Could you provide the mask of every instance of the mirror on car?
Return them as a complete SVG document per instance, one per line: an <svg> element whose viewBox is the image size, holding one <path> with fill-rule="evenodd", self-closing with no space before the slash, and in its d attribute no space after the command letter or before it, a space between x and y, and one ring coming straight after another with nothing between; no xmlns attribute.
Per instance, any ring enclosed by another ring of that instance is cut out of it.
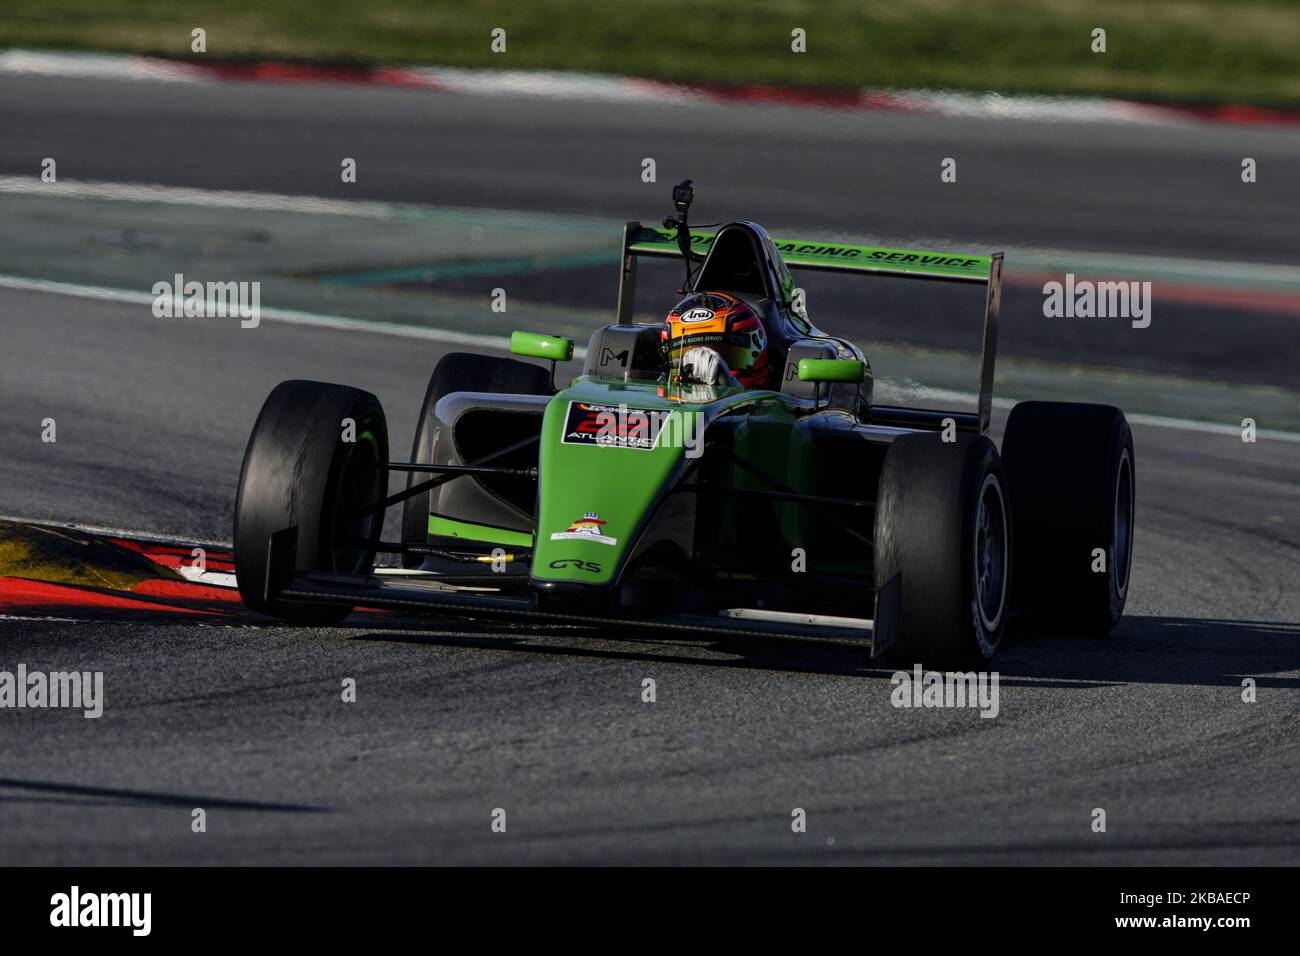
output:
<svg viewBox="0 0 1300 956"><path fill-rule="evenodd" d="M573 339L520 331L516 331L511 334L510 347L511 354L544 359L557 362L571 360L574 350L574 343Z"/></svg>
<svg viewBox="0 0 1300 956"><path fill-rule="evenodd" d="M834 383L861 383L865 376L865 367L863 362L855 360L805 358L800 360L798 366L798 379L803 382Z"/></svg>

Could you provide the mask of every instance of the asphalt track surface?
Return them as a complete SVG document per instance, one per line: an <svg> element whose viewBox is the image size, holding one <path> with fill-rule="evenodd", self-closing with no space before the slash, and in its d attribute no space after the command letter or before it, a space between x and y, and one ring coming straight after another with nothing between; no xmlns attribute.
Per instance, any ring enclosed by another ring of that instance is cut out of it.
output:
<svg viewBox="0 0 1300 956"><path fill-rule="evenodd" d="M1242 443L1234 437L1138 427L1140 490L1133 595L1121 627L1104 643L1032 634L1011 643L999 657L1001 715L988 721L971 711L892 708L888 674L851 650L742 642L634 642L564 630L509 630L467 622L337 630L5 621L5 661L106 671L107 715L95 721L65 712L7 712L0 768L5 862L871 862L1284 863L1300 858L1295 792L1298 619L1296 446ZM438 351L400 339L265 323L254 334L220 322L158 326L137 307L31 294L4 294L4 506L25 516L116 525L184 537L225 539L243 444L263 394L282 378L311 376L369 387L386 403L394 436L410 435L418 392ZM32 423L49 414L61 423L58 443L42 444ZM352 676L360 685L357 704L339 703L340 680ZM190 833L189 809L208 808L209 833ZM791 808L809 811L809 833L790 833ZM507 808L507 834L489 832L493 808ZM1257 680L1259 702L1241 703L1241 678ZM1093 808L1108 810L1108 833L1089 831ZM658 703L640 702L643 678L657 680ZM51 329L61 336L57 364L49 361Z"/></svg>
<svg viewBox="0 0 1300 956"><path fill-rule="evenodd" d="M0 863L585 863L644 862L1276 864L1300 862L1299 752L1294 731L1300 697L1300 444L1139 425L1137 543L1128 613L1110 640L1092 643L1042 632L1019 635L999 653L1000 716L987 721L972 710L908 710L891 707L889 672L850 650L757 642L639 641L566 629L509 629L464 620L326 629L0 620L5 665L105 671L107 706L99 721L62 711L0 714ZM385 404L396 449L406 443L437 347L392 337L265 322L255 331L216 319L158 323L142 307L22 292L0 292L0 513L148 531L176 538L227 540L240 458L260 401L277 381L298 376L351 383L374 391ZM280 87L193 89L44 82L29 89L5 79L2 115L63 132L84 177L306 192L307 145L350 125L399 150L378 159L392 175L371 187L404 200L620 210L643 200L640 184L587 175L587 151L607 149L617 135L575 137L577 106L448 98L435 124L410 93ZM1300 225L1251 198L1209 209L1141 195L1068 219L1024 207L1006 210L1008 231L1053 242L1067 221L1084 239L1126 241L1145 252L1206 254L1214 239L1240 258L1264 257ZM728 176L729 201L754 200L753 218L833 221L835 177L870 173L872 150L812 145L804 155L823 170L812 175L789 143L781 148L789 193L773 197ZM680 123L683 172L706 182L718 155L688 141L698 114L593 106L587 124ZM991 155L1043 149L1088 175L1088 153L1034 143L1048 134L1034 124L981 134ZM951 211L920 201L927 231L953 236L993 213L997 201L979 196ZM221 133L191 123L192 96L224 103L230 122ZM918 122L910 139L882 117L881 150L952 133ZM0 169L28 168L21 126L0 144ZM1185 141L1166 131L1133 155L1158 166ZM1206 142L1229 140L1213 130L1184 144L1195 162L1208 162ZM1142 232L1141 202L1167 207L1165 220ZM342 678L358 680L358 703L339 702ZM191 808L208 810L208 833L190 832ZM57 419L58 442L40 442L42 418ZM794 807L808 811L808 833L790 832ZM507 810L507 833L490 832L491 812ZM657 681L658 703L641 703L644 678ZM1257 681L1258 702L1241 701L1242 679ZM1091 831L1093 808L1107 810L1107 832ZM537 163L574 170L559 185ZM1054 183L1023 186L1065 203ZM249 147L279 138L285 147L266 156ZM796 185L820 197L811 214ZM901 217L907 195L885 202Z"/></svg>
<svg viewBox="0 0 1300 956"><path fill-rule="evenodd" d="M558 101L341 85L163 84L6 76L0 84L0 172L36 175L44 156L59 157L59 175L68 179L136 182L648 219L646 208L668 212L666 185L691 176L700 186L697 214L749 218L764 224L894 237L1009 243L1079 249L1288 263L1300 242L1300 184L1289 174L1300 139L1300 130L1205 124L1181 126L1031 122L742 105L704 107L673 104ZM948 155L958 160L958 182L939 184L940 161ZM342 184L338 164L347 155L358 162L358 182ZM1242 157L1258 161L1259 181L1246 187L1240 179ZM640 181L644 157L656 159L658 184Z"/></svg>

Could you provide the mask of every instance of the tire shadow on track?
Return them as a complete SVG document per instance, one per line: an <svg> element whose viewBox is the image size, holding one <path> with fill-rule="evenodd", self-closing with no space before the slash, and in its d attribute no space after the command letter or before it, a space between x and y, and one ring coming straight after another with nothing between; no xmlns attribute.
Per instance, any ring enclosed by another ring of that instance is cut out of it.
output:
<svg viewBox="0 0 1300 956"><path fill-rule="evenodd" d="M1042 632L1015 635L984 669L999 672L1001 684L1078 689L1133 683L1239 687L1243 679L1252 678L1259 687L1300 689L1300 624L1152 616L1124 618L1109 639L1099 640L1056 636ZM454 634L415 624L394 630L350 632L351 640L408 643L564 657L647 662L838 676L888 678L907 665L870 660L864 649L778 641L744 640L694 641L648 641L642 636L615 631L599 633L578 628L504 631L487 623L460 621Z"/></svg>

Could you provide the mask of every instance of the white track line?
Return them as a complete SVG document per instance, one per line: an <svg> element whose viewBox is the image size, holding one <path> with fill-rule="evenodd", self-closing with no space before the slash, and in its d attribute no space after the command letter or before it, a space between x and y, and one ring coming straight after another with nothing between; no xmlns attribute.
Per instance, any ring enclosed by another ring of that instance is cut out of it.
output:
<svg viewBox="0 0 1300 956"><path fill-rule="evenodd" d="M1141 413L1125 414L1131 424L1145 425L1150 426L1232 436L1240 440L1243 431L1242 427L1234 424L1205 422ZM1300 442L1300 434L1282 430L1256 428L1256 437L1292 442Z"/></svg>
<svg viewBox="0 0 1300 956"><path fill-rule="evenodd" d="M510 340L505 336L470 333L390 322L363 320L347 317L262 306L259 317L264 320L366 333L374 333L448 344L467 345L496 350L509 350ZM28 278L0 274L0 289L55 294L104 301L151 306L156 298L152 293ZM586 349L575 349L575 358L583 358Z"/></svg>
<svg viewBox="0 0 1300 956"><path fill-rule="evenodd" d="M197 83L208 82L212 79L211 72L200 67L177 62L130 55L112 54L48 52L23 50L0 51L0 73L99 79L118 79Z"/></svg>
<svg viewBox="0 0 1300 956"><path fill-rule="evenodd" d="M473 334L385 322L378 322L289 310L262 308L262 318L302 325L365 333L375 333L443 343L471 345L509 351L509 339L505 337ZM148 293L28 279L0 274L0 289L51 293L96 300L151 305L155 297ZM1240 435L1242 429L1234 425L1138 413L1126 415L1131 423L1223 435ZM1257 429L1257 437L1300 443L1300 433L1271 429ZM929 390L938 398L940 394L972 403L978 396L964 393ZM1020 400L1003 397L994 399L995 406L1008 409ZM574 358L581 359L585 354L585 349L576 349Z"/></svg>
<svg viewBox="0 0 1300 956"><path fill-rule="evenodd" d="M134 202L227 209L344 216L403 222L424 218L436 223L458 225L466 218L480 220L497 217L513 226L548 230L563 229L568 232L604 230L616 225L620 230L622 225L597 218L553 213L332 198L313 196L140 183L81 180L62 180L50 184L34 176L0 175L0 193L75 200Z"/></svg>
<svg viewBox="0 0 1300 956"><path fill-rule="evenodd" d="M1142 413L1125 413L1127 420L1132 424L1199 432L1208 434L1231 435L1240 438L1242 431L1240 426L1224 423L1211 422ZM959 402L974 406L978 401L978 395L954 390L923 388L914 391L918 396L937 400ZM1292 442L1300 442L1300 433L1282 430L1256 428L1256 437ZM993 407L1008 411L1024 399L996 395L992 400Z"/></svg>
<svg viewBox="0 0 1300 956"><path fill-rule="evenodd" d="M308 196L135 183L66 180L49 183L32 176L0 175L0 193L45 196L63 199L82 199L169 204L219 208L343 215L382 219L395 219L402 205L363 200L332 199Z"/></svg>
<svg viewBox="0 0 1300 956"><path fill-rule="evenodd" d="M374 333L450 344L467 345L509 351L509 338L385 322L373 321L290 310L263 308L260 315L264 319L301 325L364 333ZM149 293L24 278L0 274L0 289L49 293L96 300L151 305L156 297ZM1240 426L1138 413L1126 415L1131 423L1223 435L1241 435ZM1300 443L1300 433L1271 429L1257 429L1257 437ZM993 400L996 406L1009 409L1020 400L1004 397ZM977 396L955 392L943 393L957 400L974 401ZM575 359L583 359L586 349L577 348L574 355Z"/></svg>

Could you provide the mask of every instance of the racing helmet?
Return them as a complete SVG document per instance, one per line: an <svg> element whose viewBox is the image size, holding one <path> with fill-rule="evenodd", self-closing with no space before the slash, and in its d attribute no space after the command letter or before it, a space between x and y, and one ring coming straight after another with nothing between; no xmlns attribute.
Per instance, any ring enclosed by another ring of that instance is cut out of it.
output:
<svg viewBox="0 0 1300 956"><path fill-rule="evenodd" d="M679 367L683 354L688 350L704 347L719 353L736 382L747 388L766 387L770 371L766 330L756 310L744 300L725 293L696 292L681 300L667 315L661 334L666 364L670 371Z"/></svg>

